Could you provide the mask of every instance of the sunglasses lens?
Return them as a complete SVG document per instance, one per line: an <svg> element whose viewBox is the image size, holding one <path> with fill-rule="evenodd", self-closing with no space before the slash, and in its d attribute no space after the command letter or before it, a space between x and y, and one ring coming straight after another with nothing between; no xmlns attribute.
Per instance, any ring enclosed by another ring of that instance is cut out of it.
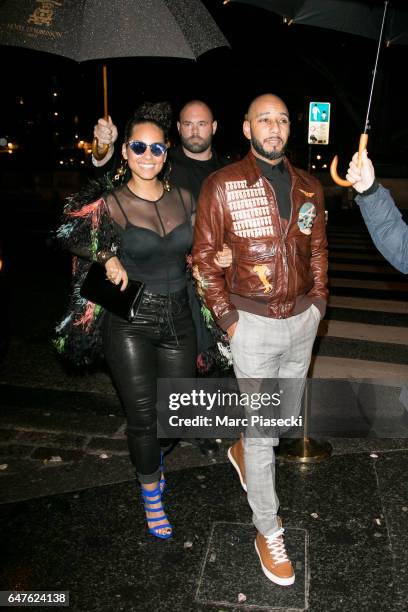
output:
<svg viewBox="0 0 408 612"><path fill-rule="evenodd" d="M132 151L137 155L143 155L146 150L147 146L145 142L139 141L132 141L128 143Z"/></svg>
<svg viewBox="0 0 408 612"><path fill-rule="evenodd" d="M160 143L153 143L150 147L151 152L153 155L158 157L164 154L166 151L167 150L165 145Z"/></svg>
<svg viewBox="0 0 408 612"><path fill-rule="evenodd" d="M131 141L128 143L131 149L135 154L139 156L143 155L148 147L150 147L151 154L158 157L164 154L167 150L166 145L161 143L155 143L148 145L142 141Z"/></svg>

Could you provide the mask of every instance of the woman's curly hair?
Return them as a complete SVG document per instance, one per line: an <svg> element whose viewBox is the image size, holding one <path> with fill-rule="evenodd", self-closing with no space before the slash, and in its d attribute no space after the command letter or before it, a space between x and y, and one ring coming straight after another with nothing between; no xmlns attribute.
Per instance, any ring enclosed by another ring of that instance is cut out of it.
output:
<svg viewBox="0 0 408 612"><path fill-rule="evenodd" d="M125 129L125 141L129 140L134 126L143 123L153 123L163 131L165 141L167 141L169 137L169 133L172 119L172 109L170 103L166 101L154 103L150 102L145 102L141 104L136 108L133 117L128 122Z"/></svg>

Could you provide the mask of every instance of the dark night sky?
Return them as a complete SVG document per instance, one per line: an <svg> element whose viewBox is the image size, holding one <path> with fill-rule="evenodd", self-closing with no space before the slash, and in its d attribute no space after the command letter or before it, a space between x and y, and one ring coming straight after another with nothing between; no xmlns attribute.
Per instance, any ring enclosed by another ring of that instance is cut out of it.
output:
<svg viewBox="0 0 408 612"><path fill-rule="evenodd" d="M220 125L216 146L224 151L246 147L241 132L242 117L249 101L260 93L271 91L281 96L288 104L292 120L292 147L303 162L306 155L307 107L310 100L332 101L331 150L340 150L345 160L357 146L359 135L363 127L376 48L374 41L347 34L305 26L285 26L280 16L236 2L223 7L221 0L205 0L205 4L231 44L231 49L217 49L206 54L197 61L133 59L108 61L110 113L120 126L131 114L136 104L144 99L153 100L169 99L176 109L186 100L197 97L207 100L214 109ZM101 62L76 63L62 58L19 49L1 47L2 83L2 111L0 119L0 137L6 136L24 143L28 149L41 137L41 146L52 155L55 148L52 133L58 131L61 144L71 142L76 131L82 139L90 139L95 121L103 113L102 96ZM402 161L408 157L408 130L404 119L408 101L400 70L408 60L408 47L393 47L382 52L371 120L373 130L370 139L370 149L380 161ZM353 121L344 104L350 105L357 120ZM54 87L61 94L55 99L51 98ZM52 118L53 109L59 111L59 119ZM23 105L18 103L19 96L25 101Z"/></svg>

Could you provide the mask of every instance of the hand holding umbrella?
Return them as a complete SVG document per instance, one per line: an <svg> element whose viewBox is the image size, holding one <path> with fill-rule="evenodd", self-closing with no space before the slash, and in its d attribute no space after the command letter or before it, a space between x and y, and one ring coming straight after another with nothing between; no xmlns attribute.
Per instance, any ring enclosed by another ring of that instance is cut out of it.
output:
<svg viewBox="0 0 408 612"><path fill-rule="evenodd" d="M363 149L360 156L360 161L358 158L358 153L354 154L347 173L347 178L357 192L361 193L371 188L375 180L375 173L373 165L367 154L367 150Z"/></svg>
<svg viewBox="0 0 408 612"><path fill-rule="evenodd" d="M98 139L98 143L99 149L105 145L109 148L114 145L118 137L118 131L117 127L113 122L110 115L106 121L104 118L100 118L97 123L94 127L94 137Z"/></svg>
<svg viewBox="0 0 408 612"><path fill-rule="evenodd" d="M106 155L109 149L109 144L104 144L101 146L98 145L98 140L95 136L92 143L92 153L95 159L99 160L103 159ZM105 64L103 67L103 81L104 103L104 118L107 122L109 120L108 109L107 83L107 69Z"/></svg>
<svg viewBox="0 0 408 612"><path fill-rule="evenodd" d="M370 128L369 121L369 117L375 80L376 76L379 56L382 42L387 9L388 5L388 0L386 0L384 4L384 10L380 35L378 43L376 59L373 74L366 118L364 130L360 137L357 162L358 167L361 167L363 151L367 149L368 137L368 131ZM334 182L339 185L345 187L353 186L349 180L347 180L340 178L337 172L338 156L336 155L331 162L330 171L331 176Z"/></svg>

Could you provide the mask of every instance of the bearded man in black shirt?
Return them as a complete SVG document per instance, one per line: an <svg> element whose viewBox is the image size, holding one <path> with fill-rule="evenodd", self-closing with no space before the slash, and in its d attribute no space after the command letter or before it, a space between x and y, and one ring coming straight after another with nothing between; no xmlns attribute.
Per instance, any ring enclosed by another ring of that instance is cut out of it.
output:
<svg viewBox="0 0 408 612"><path fill-rule="evenodd" d="M189 102L181 109L177 126L180 138L180 144L171 151L172 179L175 184L189 189L197 202L203 180L213 172L228 164L228 160L219 156L212 146L212 140L217 128L217 122L214 118L211 109L203 102L194 100Z"/></svg>

